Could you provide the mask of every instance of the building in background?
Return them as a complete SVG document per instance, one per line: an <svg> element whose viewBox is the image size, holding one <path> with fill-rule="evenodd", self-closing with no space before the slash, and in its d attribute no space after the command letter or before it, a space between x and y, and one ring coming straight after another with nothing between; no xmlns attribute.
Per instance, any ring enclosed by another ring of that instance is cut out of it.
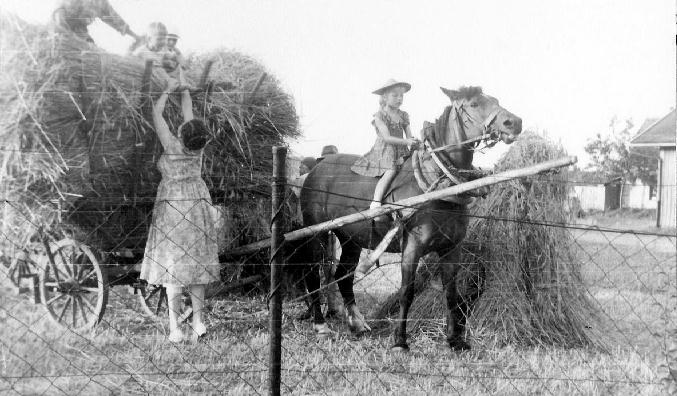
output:
<svg viewBox="0 0 677 396"><path fill-rule="evenodd" d="M659 153L657 187L657 227L663 227L665 228L677 226L677 163L675 158L677 135L677 116L674 108L670 113L643 129L631 140L630 145L637 147L659 147Z"/></svg>

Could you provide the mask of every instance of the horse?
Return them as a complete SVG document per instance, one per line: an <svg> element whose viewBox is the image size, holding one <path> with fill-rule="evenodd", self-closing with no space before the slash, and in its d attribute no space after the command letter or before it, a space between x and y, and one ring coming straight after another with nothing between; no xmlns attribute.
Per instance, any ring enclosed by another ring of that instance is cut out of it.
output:
<svg viewBox="0 0 677 396"><path fill-rule="evenodd" d="M522 119L500 106L497 99L484 93L480 87L461 87L456 90L441 88L442 92L452 101L435 123L426 123L422 132L425 148L418 147L405 162L391 184L383 203L391 203L436 189L460 183L478 172L472 165L474 150L489 147L500 141L510 145L522 131ZM399 294L400 311L394 330L394 344L390 349L398 351L408 351L406 328L408 312L414 299L414 284L419 258L431 252L437 252L440 258L442 279L447 303L446 318L446 340L451 350L463 350L471 348L464 338L466 307L457 289L455 280L459 267L460 244L465 236L468 223L468 205L473 198L468 196L456 196L448 199L429 202L410 212L409 218L402 217L400 237L389 245L386 252L402 253L401 268L402 279ZM360 157L347 154L335 154L328 156L310 171L304 182L300 198L304 226L311 225L368 209L378 178L361 176L351 171L351 166ZM343 302L350 330L358 335L370 330L356 303L353 289L354 273L362 248L373 249L397 220L384 216L378 221L368 220L343 226L333 231L343 247L335 275ZM313 327L318 334L330 334L319 306L319 282L309 281L313 318ZM485 190L474 195L486 195Z"/></svg>

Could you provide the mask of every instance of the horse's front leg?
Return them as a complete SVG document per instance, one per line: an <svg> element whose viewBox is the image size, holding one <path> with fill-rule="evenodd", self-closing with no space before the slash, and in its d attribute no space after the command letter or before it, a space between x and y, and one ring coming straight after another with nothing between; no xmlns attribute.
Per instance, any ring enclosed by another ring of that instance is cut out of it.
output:
<svg viewBox="0 0 677 396"><path fill-rule="evenodd" d="M403 249L401 268L402 279L400 293L400 299L399 303L400 307L399 316L394 335L395 344L390 348L395 351L407 351L409 348L406 340L407 336L406 333L408 313L414 298L415 290L415 280L418 263L421 256L424 245L418 236L410 232L405 238L405 245Z"/></svg>
<svg viewBox="0 0 677 396"><path fill-rule="evenodd" d="M459 351L470 349L470 345L465 341L464 337L466 318L465 305L462 298L459 294L456 279L458 271L460 267L460 245L440 256L440 261L442 280L446 294L447 306L446 325L447 341L451 349Z"/></svg>

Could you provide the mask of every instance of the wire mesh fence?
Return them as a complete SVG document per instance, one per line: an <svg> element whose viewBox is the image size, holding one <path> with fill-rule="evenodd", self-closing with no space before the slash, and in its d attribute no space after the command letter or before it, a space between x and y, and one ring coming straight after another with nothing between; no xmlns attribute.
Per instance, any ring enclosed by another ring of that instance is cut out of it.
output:
<svg viewBox="0 0 677 396"><path fill-rule="evenodd" d="M586 225L572 216L570 207L548 195L570 190L568 181L547 175L520 180L454 215L464 219L465 239L456 253L423 251L412 286L413 302L407 311L406 350L395 332L400 327L402 274L411 255L387 252L355 279L354 267L371 253L360 246L362 236L338 230L283 244L284 280L278 288L284 299L281 329L281 394L661 394L675 389L675 233L647 225L643 231ZM169 341L167 290L160 285L147 285L140 276L145 243L123 247L125 234L118 235L119 249L99 249L82 229L41 229L31 214L8 198L2 203L5 216L11 213L13 229L3 228L0 319L0 394L170 393L269 394L269 250L233 257L222 250L220 280L207 287L204 312L207 335L192 338L192 297L187 289L178 297L185 340ZM246 234L269 235L269 200L247 222L236 219L242 200L219 202L221 218L239 227L220 228L221 247L237 247L246 242ZM302 227L298 197L288 189L283 203L286 231ZM387 217L359 224L374 247L398 219ZM121 219L134 212L134 224L146 230L152 226L152 209L132 211L121 205L110 208L109 219ZM471 349L450 348L448 313L462 313L463 328L453 329ZM447 230L448 207L427 210L440 227L432 229L434 236ZM396 236L390 250L406 249L406 236L417 232L405 226ZM448 268L455 268L453 284L448 281ZM449 288L459 291L450 297Z"/></svg>

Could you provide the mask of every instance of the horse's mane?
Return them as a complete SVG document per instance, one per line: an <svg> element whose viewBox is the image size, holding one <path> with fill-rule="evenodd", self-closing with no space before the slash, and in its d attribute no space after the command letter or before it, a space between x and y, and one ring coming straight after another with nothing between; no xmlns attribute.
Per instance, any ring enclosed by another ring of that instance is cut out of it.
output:
<svg viewBox="0 0 677 396"><path fill-rule="evenodd" d="M424 127L422 132L422 136L424 140L428 140L432 145L436 147L444 145L448 143L445 140L446 135L446 131L448 126L449 115L452 108L451 106L447 106L444 110L442 114L438 117L434 123L425 122Z"/></svg>
<svg viewBox="0 0 677 396"><path fill-rule="evenodd" d="M465 99L467 100L479 95L483 94L482 88L478 86L461 86L457 90L449 91L453 94L453 98L451 95L450 98L452 100Z"/></svg>

